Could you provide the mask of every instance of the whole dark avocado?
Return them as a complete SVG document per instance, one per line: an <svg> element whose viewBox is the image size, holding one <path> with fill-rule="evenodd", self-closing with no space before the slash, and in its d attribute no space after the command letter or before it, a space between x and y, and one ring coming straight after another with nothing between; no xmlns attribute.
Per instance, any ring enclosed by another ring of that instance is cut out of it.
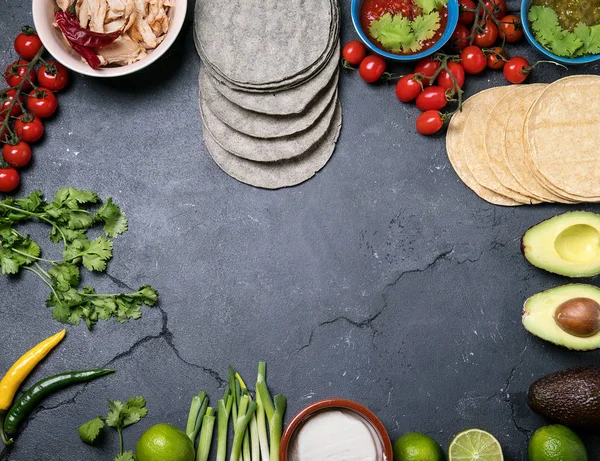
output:
<svg viewBox="0 0 600 461"><path fill-rule="evenodd" d="M574 367L548 375L538 380L531 385L527 394L528 404L533 411L549 419L568 426L592 429L600 429L600 366L586 366L584 367Z"/></svg>

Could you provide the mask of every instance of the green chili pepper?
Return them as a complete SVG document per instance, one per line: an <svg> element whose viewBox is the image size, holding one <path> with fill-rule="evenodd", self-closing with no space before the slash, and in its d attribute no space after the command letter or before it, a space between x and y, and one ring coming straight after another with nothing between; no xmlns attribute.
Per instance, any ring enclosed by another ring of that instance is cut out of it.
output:
<svg viewBox="0 0 600 461"><path fill-rule="evenodd" d="M4 429L7 435L14 436L17 432L19 426L38 405L41 401L50 395L73 384L88 382L114 372L114 370L104 369L99 370L75 371L56 375L42 380L35 384L29 389L15 402L6 415L4 423Z"/></svg>

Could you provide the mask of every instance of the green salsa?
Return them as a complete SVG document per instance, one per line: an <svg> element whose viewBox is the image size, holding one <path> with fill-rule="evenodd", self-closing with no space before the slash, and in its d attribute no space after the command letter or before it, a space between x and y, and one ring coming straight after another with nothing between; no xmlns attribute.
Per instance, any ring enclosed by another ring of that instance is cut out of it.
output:
<svg viewBox="0 0 600 461"><path fill-rule="evenodd" d="M589 26L600 24L600 0L533 0L531 5L549 7L555 10L558 16L560 24L563 28L572 31L578 23L582 22Z"/></svg>

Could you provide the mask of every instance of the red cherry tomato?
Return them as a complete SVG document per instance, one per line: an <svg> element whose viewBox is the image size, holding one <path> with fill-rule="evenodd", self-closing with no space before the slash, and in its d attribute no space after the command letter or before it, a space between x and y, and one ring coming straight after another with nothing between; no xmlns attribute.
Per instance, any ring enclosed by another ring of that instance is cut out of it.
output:
<svg viewBox="0 0 600 461"><path fill-rule="evenodd" d="M510 43L514 43L522 40L523 36L523 31L522 24L519 18L513 15L504 16L500 22L500 26L499 35L501 39L505 40Z"/></svg>
<svg viewBox="0 0 600 461"><path fill-rule="evenodd" d="M5 161L13 167L17 167L18 168L26 166L29 162L32 154L30 146L26 142L20 141L15 144L5 144L2 148L2 154Z"/></svg>
<svg viewBox="0 0 600 461"><path fill-rule="evenodd" d="M2 117L6 117L8 110L12 103L12 102L16 95L16 90L12 89L9 89L0 91L0 113ZM10 116L16 116L18 115L23 111L21 110L22 98L20 94L17 101L13 106L10 112Z"/></svg>
<svg viewBox="0 0 600 461"><path fill-rule="evenodd" d="M68 70L58 62L52 61L48 61L48 66L44 65L41 65L38 71L38 81L40 85L52 91L60 91L67 85L69 78Z"/></svg>
<svg viewBox="0 0 600 461"><path fill-rule="evenodd" d="M505 77L509 82L517 84L524 82L527 78L531 70L529 63L525 58L521 57L512 57L505 65L503 71Z"/></svg>
<svg viewBox="0 0 600 461"><path fill-rule="evenodd" d="M499 20L505 16L507 12L507 6L505 0L486 0L485 5L495 18Z"/></svg>
<svg viewBox="0 0 600 461"><path fill-rule="evenodd" d="M23 58L28 60L32 60L40 50L42 46L41 41L36 33L31 30L27 29L26 31L21 33L15 38L14 43L14 47L17 53Z"/></svg>
<svg viewBox="0 0 600 461"><path fill-rule="evenodd" d="M11 192L17 188L19 184L20 178L19 174L16 169L11 167L7 168L0 168L0 192L5 193Z"/></svg>
<svg viewBox="0 0 600 461"><path fill-rule="evenodd" d="M471 0L459 0L459 9L460 13L458 21L459 23L467 26L473 24L475 18L475 14L476 4ZM467 9L472 11L464 11Z"/></svg>
<svg viewBox="0 0 600 461"><path fill-rule="evenodd" d="M474 45L475 45L481 48L486 48L492 46L496 42L498 35L498 29L496 25L491 21L487 21L482 27L481 31L476 32L474 39Z"/></svg>
<svg viewBox="0 0 600 461"><path fill-rule="evenodd" d="M457 24L457 26L451 37L451 44L452 48L459 51L465 48L469 43L469 39L470 33L466 26L462 24Z"/></svg>
<svg viewBox="0 0 600 461"><path fill-rule="evenodd" d="M487 54L487 67L491 69L498 70L502 69L504 67L507 60L507 52L500 47L493 47Z"/></svg>
<svg viewBox="0 0 600 461"><path fill-rule="evenodd" d="M441 71L438 77L437 84L441 87L447 90L451 89L455 91L455 83L452 77L453 75L459 88L463 87L465 80L465 72L463 67L460 63L452 62L448 62L447 66L450 72L446 71L445 69Z"/></svg>
<svg viewBox="0 0 600 461"><path fill-rule="evenodd" d="M343 48L342 53L342 57L350 64L354 66L359 65L366 55L366 47L361 41L355 40L347 43Z"/></svg>
<svg viewBox="0 0 600 461"><path fill-rule="evenodd" d="M414 71L415 74L420 74L426 77L433 77L441 66L440 62L431 58L430 56L419 61L416 65ZM423 78L422 80L425 85L429 85L431 82L431 78Z"/></svg>
<svg viewBox="0 0 600 461"><path fill-rule="evenodd" d="M476 46L472 45L465 48L460 54L461 62L466 73L469 74L478 74L482 72L486 67L486 58L482 50Z"/></svg>
<svg viewBox="0 0 600 461"><path fill-rule="evenodd" d="M58 105L56 97L53 92L40 86L37 90L31 90L27 99L27 111L40 118L47 118L53 115L57 109Z"/></svg>
<svg viewBox="0 0 600 461"><path fill-rule="evenodd" d="M359 69L359 73L361 77L365 81L369 83L373 83L380 79L385 71L386 67L386 63L384 59L379 56L375 55L371 55L364 58L360 64Z"/></svg>
<svg viewBox="0 0 600 461"><path fill-rule="evenodd" d="M23 114L14 122L14 129L17 136L27 143L33 143L39 140L42 136L44 132L43 124L39 118L28 114Z"/></svg>
<svg viewBox="0 0 600 461"><path fill-rule="evenodd" d="M421 93L422 89L421 83L417 81L413 78L415 74L408 74L400 79L396 85L396 95L401 102L409 102L413 100Z"/></svg>
<svg viewBox="0 0 600 461"><path fill-rule="evenodd" d="M419 115L416 121L416 126L417 130L420 134L427 135L431 135L436 133L442 128L444 123L439 112L435 110L428 110Z"/></svg>
<svg viewBox="0 0 600 461"><path fill-rule="evenodd" d="M27 69L30 61L22 60L20 59L10 64L5 71L5 79L10 87L17 87L23 80L27 80L23 84L23 90L28 90L32 88L36 78L35 70L33 68L27 75Z"/></svg>
<svg viewBox="0 0 600 461"><path fill-rule="evenodd" d="M445 107L448 101L446 95L446 90L439 86L429 86L424 89L419 95L416 99L416 107L423 111L434 110L438 111Z"/></svg>

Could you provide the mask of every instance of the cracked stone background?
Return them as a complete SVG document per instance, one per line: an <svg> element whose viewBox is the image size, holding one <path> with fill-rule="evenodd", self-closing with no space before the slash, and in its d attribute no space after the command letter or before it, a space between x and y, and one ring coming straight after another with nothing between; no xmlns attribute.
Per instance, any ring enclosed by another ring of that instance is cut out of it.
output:
<svg viewBox="0 0 600 461"><path fill-rule="evenodd" d="M455 433L474 426L496 434L509 461L525 461L528 436L545 422L526 407L525 392L534 379L574 364L600 364L597 353L579 353L561 349L530 336L520 325L521 306L526 296L568 281L529 266L520 253L520 236L530 226L557 213L573 209L600 210L596 207L541 206L501 209L480 200L458 180L447 159L443 136L423 138L413 128L418 109L397 102L392 85L365 85L355 73L343 72L340 87L345 119L336 154L322 172L300 187L273 192L250 188L221 173L203 147L197 98L199 62L192 43L191 10L180 38L169 54L145 72L115 81L74 76L70 88L59 96L60 113L47 124L46 138L34 149L35 162L23 175L21 195L38 188L50 195L64 185L91 189L122 204L130 220L130 231L117 239L107 276L84 277L102 292L126 291L150 283L161 292L160 307L145 310L141 320L123 324L101 321L91 334L84 326L69 327L66 341L33 372L27 386L47 375L77 369L113 366L117 375L63 392L43 402L20 436L10 461L73 460L112 460L119 446L115 434L109 433L101 447L89 447L78 441L77 426L106 411L106 398L123 399L140 394L148 398L149 417L125 432L126 448L132 449L143 430L160 421L184 426L191 396L203 388L214 401L221 396L228 363L252 383L259 359L268 361L270 389L289 396L288 420L305 405L325 397L344 397L364 403L382 419L393 439L409 431L427 432L446 448ZM3 373L22 352L59 329L44 306L47 288L31 273L12 278L0 277L2 344L0 367ZM29 1L0 0L0 61L4 67L15 58L11 42L22 24L32 22ZM504 82L501 74L488 72L467 81L467 95ZM548 65L537 69L531 81L550 82L568 72ZM26 227L51 257L58 250L47 241L45 227L33 224ZM342 40L355 39L348 1L343 1ZM600 459L600 439L585 435L591 459ZM534 60L541 58L525 44L512 48ZM571 69L570 73L599 73L598 65ZM407 74L408 65L393 70Z"/></svg>

